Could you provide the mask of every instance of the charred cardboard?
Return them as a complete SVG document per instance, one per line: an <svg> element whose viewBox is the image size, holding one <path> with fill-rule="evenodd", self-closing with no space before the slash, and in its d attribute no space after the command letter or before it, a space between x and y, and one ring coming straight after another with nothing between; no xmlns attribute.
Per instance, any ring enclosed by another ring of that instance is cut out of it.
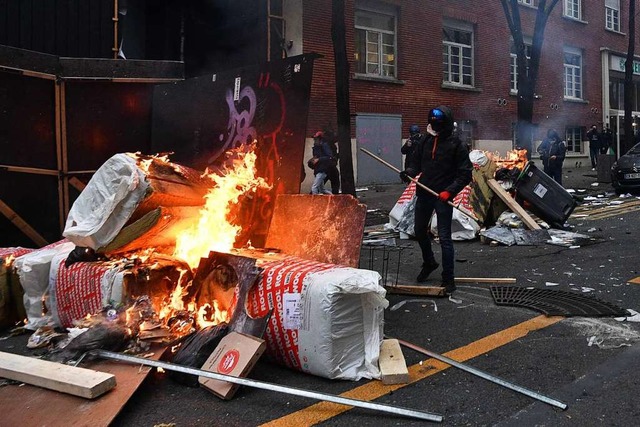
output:
<svg viewBox="0 0 640 427"><path fill-rule="evenodd" d="M253 368L260 357L263 353L266 347L265 341L259 338L234 332L231 332L224 337L211 355L202 367L203 370L237 377L246 377ZM203 377L199 377L199 381L202 386L216 395L221 398L227 400L231 399L239 387L239 385L228 382Z"/></svg>

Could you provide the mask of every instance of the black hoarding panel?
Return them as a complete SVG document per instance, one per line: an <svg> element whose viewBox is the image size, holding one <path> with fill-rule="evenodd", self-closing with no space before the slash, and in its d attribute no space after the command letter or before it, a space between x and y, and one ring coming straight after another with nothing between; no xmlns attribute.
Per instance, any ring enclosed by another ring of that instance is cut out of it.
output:
<svg viewBox="0 0 640 427"><path fill-rule="evenodd" d="M55 134L55 86L53 81L21 76L7 73L0 72L0 164L5 165L49 169L57 169Z"/></svg>
<svg viewBox="0 0 640 427"><path fill-rule="evenodd" d="M70 171L96 169L115 153L140 151L147 153L151 150L150 139L151 105L153 86L146 84L95 82L66 82L66 102L68 167Z"/></svg>
<svg viewBox="0 0 640 427"><path fill-rule="evenodd" d="M58 177L4 171L0 171L0 199L22 219L48 242L54 242L61 239L58 205ZM4 216L0 214L0 247L11 247L15 246L34 247L39 247L32 241L17 227Z"/></svg>
<svg viewBox="0 0 640 427"><path fill-rule="evenodd" d="M201 170L209 166L214 166L222 160L224 151L258 140L258 173L274 186L272 191L246 211L252 218L245 218L244 223L252 225L254 233L266 234L276 193L298 193L300 188L305 137L314 55L302 55L285 60L194 78L181 82L156 86L153 101L152 136L152 150L156 152L174 152L172 160Z"/></svg>

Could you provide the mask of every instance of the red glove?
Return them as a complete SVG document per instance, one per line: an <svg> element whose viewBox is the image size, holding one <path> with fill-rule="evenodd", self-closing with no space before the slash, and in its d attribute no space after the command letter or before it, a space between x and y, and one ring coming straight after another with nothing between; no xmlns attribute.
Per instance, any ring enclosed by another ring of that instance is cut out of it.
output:
<svg viewBox="0 0 640 427"><path fill-rule="evenodd" d="M439 193L438 198L441 201L445 203L448 202L452 194L447 191L443 191Z"/></svg>

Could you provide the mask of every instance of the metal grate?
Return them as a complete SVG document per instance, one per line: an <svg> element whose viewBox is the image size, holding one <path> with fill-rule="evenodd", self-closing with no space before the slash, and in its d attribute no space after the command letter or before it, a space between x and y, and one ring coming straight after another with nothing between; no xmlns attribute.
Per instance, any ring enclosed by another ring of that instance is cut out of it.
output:
<svg viewBox="0 0 640 427"><path fill-rule="evenodd" d="M628 316L628 311L612 304L594 297L565 291L512 286L491 286L490 290L496 304L500 305L522 307L532 309L543 313L549 316L561 316L570 317L574 316L591 317L621 317Z"/></svg>
<svg viewBox="0 0 640 427"><path fill-rule="evenodd" d="M392 285L398 285L398 281L400 266L402 262L402 257L404 250L409 248L409 245L396 245L395 237L383 242L363 242L361 249L360 268L363 268L379 272L381 276L383 286Z"/></svg>

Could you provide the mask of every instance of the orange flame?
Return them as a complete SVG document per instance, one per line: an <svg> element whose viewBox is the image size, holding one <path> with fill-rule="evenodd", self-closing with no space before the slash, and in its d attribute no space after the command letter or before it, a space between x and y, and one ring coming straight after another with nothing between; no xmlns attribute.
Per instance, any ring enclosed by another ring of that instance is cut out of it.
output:
<svg viewBox="0 0 640 427"><path fill-rule="evenodd" d="M228 252L232 249L236 239L242 228L238 225L233 224L227 221L232 209L238 202L241 195L254 192L259 188L271 188L264 179L256 176L255 143L248 146L242 146L232 152L228 153L231 167L223 167L219 173L206 172L209 178L214 182L214 186L205 197L206 201L205 205L200 212L200 217L195 224L177 237L174 256L183 259L193 268L197 267L200 258L207 257L210 251Z"/></svg>
<svg viewBox="0 0 640 427"><path fill-rule="evenodd" d="M4 260L4 266L7 268L9 268L12 264L15 258L16 257L12 254L10 255L8 255Z"/></svg>
<svg viewBox="0 0 640 427"><path fill-rule="evenodd" d="M496 164L498 168L503 168L512 169L517 167L521 170L524 169L527 162L527 149L522 149L520 150L512 150L507 152L505 157L501 157L496 152L492 157Z"/></svg>

